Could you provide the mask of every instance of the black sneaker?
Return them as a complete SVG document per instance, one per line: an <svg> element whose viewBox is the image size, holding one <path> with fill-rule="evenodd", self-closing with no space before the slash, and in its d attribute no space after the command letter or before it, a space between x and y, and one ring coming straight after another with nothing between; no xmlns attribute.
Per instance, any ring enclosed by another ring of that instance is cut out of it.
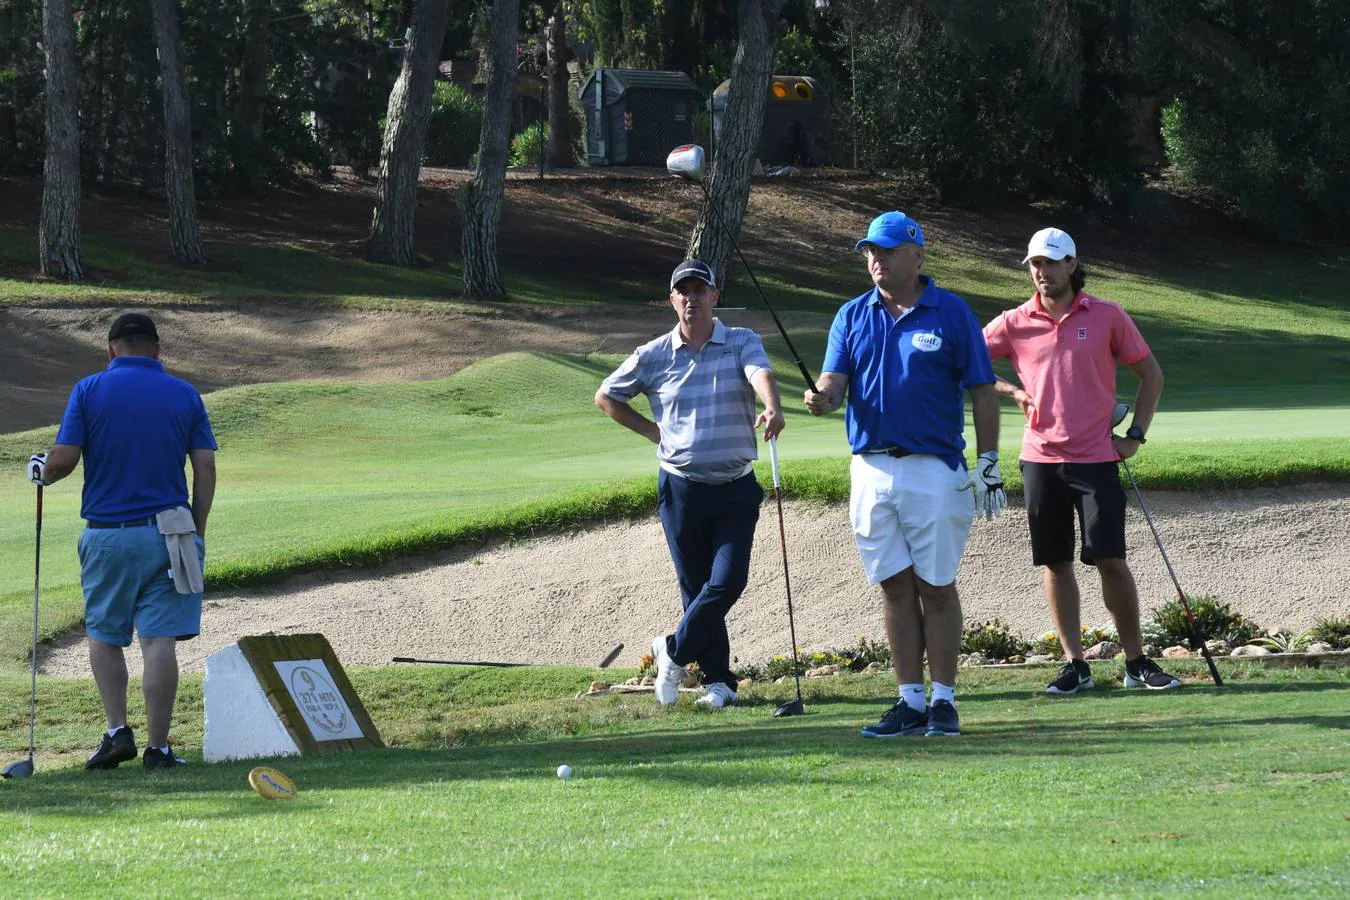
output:
<svg viewBox="0 0 1350 900"><path fill-rule="evenodd" d="M1086 662L1080 659L1071 660L1064 665L1056 679L1047 687L1046 692L1052 695L1067 696L1072 695L1079 691L1093 688L1094 684L1091 677L1091 670Z"/></svg>
<svg viewBox="0 0 1350 900"><path fill-rule="evenodd" d="M902 699L884 714L878 723L865 726L861 729L862 736L876 738L892 738L912 734L923 734L928 724L928 714L917 712Z"/></svg>
<svg viewBox="0 0 1350 900"><path fill-rule="evenodd" d="M136 744L132 730L128 726L123 726L110 736L105 732L98 748L88 759L84 767L89 770L104 769L113 769L123 762L135 759L137 755Z"/></svg>
<svg viewBox="0 0 1350 900"><path fill-rule="evenodd" d="M1180 680L1162 670L1153 660L1146 656L1142 656L1135 660L1127 661L1124 682L1124 688L1145 688L1153 690L1167 690L1182 686Z"/></svg>
<svg viewBox="0 0 1350 900"><path fill-rule="evenodd" d="M153 747L147 747L144 752L142 762L145 769L172 768L187 764L185 759L175 755L170 745L168 753Z"/></svg>
<svg viewBox="0 0 1350 900"><path fill-rule="evenodd" d="M939 700L929 705L928 713L928 723L925 736L960 736L959 716L953 704L946 700Z"/></svg>

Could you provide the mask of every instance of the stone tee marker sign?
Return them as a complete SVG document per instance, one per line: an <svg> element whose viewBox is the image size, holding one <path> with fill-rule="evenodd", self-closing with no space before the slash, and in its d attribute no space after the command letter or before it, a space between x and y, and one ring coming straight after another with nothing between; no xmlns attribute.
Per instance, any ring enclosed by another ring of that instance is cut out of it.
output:
<svg viewBox="0 0 1350 900"><path fill-rule="evenodd" d="M236 759L335 752L385 746L326 638L319 634L298 635L245 637L208 657L203 688L205 711L204 759L208 762Z"/></svg>

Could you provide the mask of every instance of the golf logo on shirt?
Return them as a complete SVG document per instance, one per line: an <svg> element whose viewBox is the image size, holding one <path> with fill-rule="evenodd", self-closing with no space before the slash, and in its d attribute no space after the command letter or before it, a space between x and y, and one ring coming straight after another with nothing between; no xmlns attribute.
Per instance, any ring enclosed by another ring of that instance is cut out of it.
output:
<svg viewBox="0 0 1350 900"><path fill-rule="evenodd" d="M1078 340L1082 341L1088 339L1088 329L1084 327L1077 329L1077 336Z"/></svg>
<svg viewBox="0 0 1350 900"><path fill-rule="evenodd" d="M926 352L934 352L938 350L942 347L943 342L941 337L937 335L929 333L917 333L912 336L912 344L916 349Z"/></svg>

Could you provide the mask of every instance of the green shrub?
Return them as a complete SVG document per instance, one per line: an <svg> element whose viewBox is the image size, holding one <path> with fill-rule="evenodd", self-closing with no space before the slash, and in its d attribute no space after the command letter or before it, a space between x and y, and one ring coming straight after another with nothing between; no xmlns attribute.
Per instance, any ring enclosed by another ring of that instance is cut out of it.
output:
<svg viewBox="0 0 1350 900"><path fill-rule="evenodd" d="M1257 630L1255 626L1215 597L1202 596L1190 598L1189 602L1199 633L1207 640L1222 639L1234 646L1246 645L1256 636ZM1144 629L1145 641L1162 647L1180 645L1193 649L1190 626L1179 599L1170 601L1152 611L1151 618Z"/></svg>
<svg viewBox="0 0 1350 900"><path fill-rule="evenodd" d="M449 167L464 167L469 165L478 148L483 111L482 101L453 83L438 80L434 87L424 147L423 159L426 165Z"/></svg>
<svg viewBox="0 0 1350 900"><path fill-rule="evenodd" d="M998 618L989 621L965 627L962 632L961 651L965 653L979 653L990 659L1003 660L1016 655L1025 655L1031 648L1031 644L1024 639L1020 633L1011 631Z"/></svg>
<svg viewBox="0 0 1350 900"><path fill-rule="evenodd" d="M511 166L537 167L546 151L548 138L548 126L540 123L532 123L512 138L508 163Z"/></svg>
<svg viewBox="0 0 1350 900"><path fill-rule="evenodd" d="M1030 643L1028 650L1030 654L1051 656L1057 658L1063 658L1063 651L1057 632L1052 630L1046 632ZM1082 645L1085 649L1107 640L1118 641L1118 636L1113 628L1083 627L1080 636Z"/></svg>
<svg viewBox="0 0 1350 900"><path fill-rule="evenodd" d="M1350 618L1333 618L1320 619L1308 632L1312 640L1325 642L1338 650L1350 649Z"/></svg>
<svg viewBox="0 0 1350 900"><path fill-rule="evenodd" d="M1313 639L1310 632L1295 633L1283 631L1271 631L1248 642L1250 644L1261 646L1278 653L1295 653L1304 652Z"/></svg>
<svg viewBox="0 0 1350 900"><path fill-rule="evenodd" d="M838 665L841 670L861 672L874 662L889 668L892 659L888 643L872 641L862 634L854 647L841 649L835 648L805 652L798 650L796 664L797 674L804 674L809 669L827 665ZM747 664L734 670L737 677L758 680L773 680L794 674L793 659L786 655L776 655L762 666Z"/></svg>

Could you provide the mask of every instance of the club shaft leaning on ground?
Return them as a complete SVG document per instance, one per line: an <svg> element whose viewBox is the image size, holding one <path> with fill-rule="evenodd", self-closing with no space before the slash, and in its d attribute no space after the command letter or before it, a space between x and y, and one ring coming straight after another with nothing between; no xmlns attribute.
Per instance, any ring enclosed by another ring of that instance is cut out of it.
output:
<svg viewBox="0 0 1350 900"><path fill-rule="evenodd" d="M780 536L780 547L782 556L792 652L793 668L797 702L801 702L800 678L795 630L795 618L792 600L786 543L781 484L775 438L770 441L771 465Z"/></svg>
<svg viewBox="0 0 1350 900"><path fill-rule="evenodd" d="M30 695L30 722L28 752L29 760L33 758L35 750L36 686L36 673L37 663L36 658L39 623L40 571L41 538L43 511L43 487L40 483L36 489L35 536L35 563L32 640L30 663L31 690Z"/></svg>
<svg viewBox="0 0 1350 900"><path fill-rule="evenodd" d="M1204 638L1200 631L1175 571L1171 563L1142 492L1127 460L1121 461L1152 535L1177 593L1191 630L1192 640L1196 644L1207 664L1214 682L1216 686L1222 686L1223 682Z"/></svg>
<svg viewBox="0 0 1350 900"><path fill-rule="evenodd" d="M819 393L816 384L787 333L786 329L761 287L753 270L740 248L734 234L723 217L719 208L713 201L706 185L701 179L697 181L704 194L707 205L713 212L750 277L757 293L764 306L769 312L789 351L812 393Z"/></svg>

